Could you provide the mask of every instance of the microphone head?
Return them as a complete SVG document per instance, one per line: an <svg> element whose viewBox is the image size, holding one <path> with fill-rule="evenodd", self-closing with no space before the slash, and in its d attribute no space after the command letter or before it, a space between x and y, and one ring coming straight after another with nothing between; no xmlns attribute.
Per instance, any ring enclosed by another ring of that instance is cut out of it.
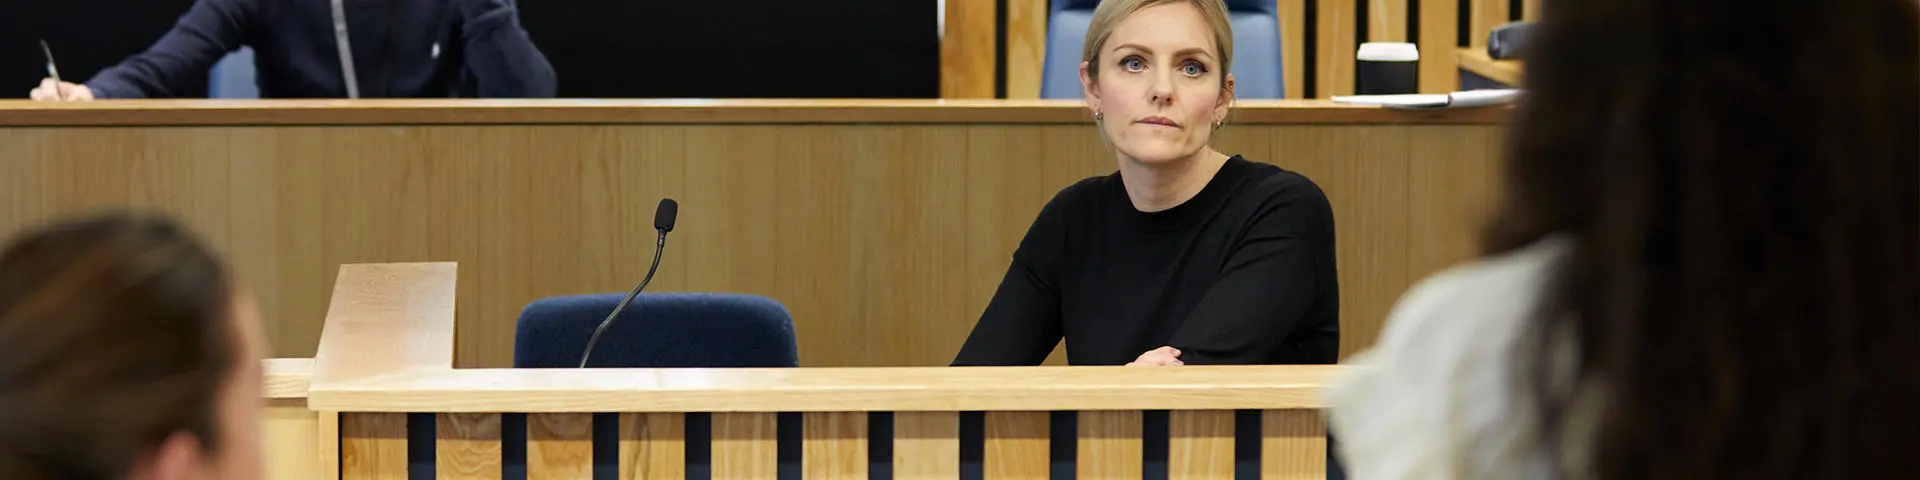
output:
<svg viewBox="0 0 1920 480"><path fill-rule="evenodd" d="M657 208L654 223L655 228L663 233L670 232L673 230L676 222L678 206L676 201L670 198L666 198L661 201Z"/></svg>

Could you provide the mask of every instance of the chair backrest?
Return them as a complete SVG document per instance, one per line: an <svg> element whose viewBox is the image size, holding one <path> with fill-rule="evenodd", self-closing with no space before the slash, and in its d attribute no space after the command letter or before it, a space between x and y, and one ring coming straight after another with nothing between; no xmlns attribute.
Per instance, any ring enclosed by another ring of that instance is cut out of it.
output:
<svg viewBox="0 0 1920 480"><path fill-rule="evenodd" d="M1275 2L1254 0L1227 0L1229 18L1234 34L1235 52L1232 73L1236 81L1236 96L1241 99L1267 99L1284 98L1280 36ZM1074 99L1083 97L1078 75L1081 52L1097 0L1056 0L1051 3L1042 78L1041 97L1051 99Z"/></svg>
<svg viewBox="0 0 1920 480"><path fill-rule="evenodd" d="M798 367L797 350L791 317L780 303L765 297L736 294L691 293L662 293L639 295L601 337L589 364L594 367ZM528 304L519 317L515 339L514 368L576 368L590 335L626 294L596 294L545 298Z"/></svg>
<svg viewBox="0 0 1920 480"><path fill-rule="evenodd" d="M253 49L244 46L238 50L230 53L215 64L209 74L209 84L208 97L220 99L255 99L260 98L256 81L256 72Z"/></svg>

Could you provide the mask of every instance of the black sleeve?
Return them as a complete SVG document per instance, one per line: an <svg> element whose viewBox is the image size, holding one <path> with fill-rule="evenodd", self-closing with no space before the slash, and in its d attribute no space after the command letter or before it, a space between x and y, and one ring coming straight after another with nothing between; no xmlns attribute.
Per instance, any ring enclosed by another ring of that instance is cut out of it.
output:
<svg viewBox="0 0 1920 480"><path fill-rule="evenodd" d="M1329 264L1335 259L1310 246L1311 230L1332 224L1318 220L1332 215L1322 192L1309 182L1300 182L1268 198L1247 228L1247 233L1235 247L1218 281L1211 287L1168 344L1182 351L1181 361L1191 365L1256 364L1277 357L1285 339L1302 326L1319 289L1331 287L1316 285L1316 265Z"/></svg>
<svg viewBox="0 0 1920 480"><path fill-rule="evenodd" d="M197 0L173 27L147 50L93 76L86 84L97 99L120 98L173 98L194 87L194 81L204 82L211 67L227 53L239 49L258 8L256 0Z"/></svg>
<svg viewBox="0 0 1920 480"><path fill-rule="evenodd" d="M989 304L953 362L954 366L1025 366L1041 364L1062 339L1063 333L1058 279L1065 238L1062 210L1065 197L1074 189L1070 187L1047 205L1028 230L1013 256L1012 264Z"/></svg>
<svg viewBox="0 0 1920 480"><path fill-rule="evenodd" d="M555 73L546 57L533 43L528 34L519 23L517 12L512 0L461 0L461 11L464 21L462 33L466 51L466 67L476 80L479 98L551 98L557 95L557 83Z"/></svg>

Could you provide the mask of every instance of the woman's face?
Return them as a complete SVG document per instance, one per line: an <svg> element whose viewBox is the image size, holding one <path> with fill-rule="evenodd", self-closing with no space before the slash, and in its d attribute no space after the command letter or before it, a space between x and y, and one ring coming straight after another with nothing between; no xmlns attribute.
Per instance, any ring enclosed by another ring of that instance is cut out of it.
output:
<svg viewBox="0 0 1920 480"><path fill-rule="evenodd" d="M1096 56L1097 65L1082 63L1081 78L1088 105L1103 118L1098 125L1123 156L1150 165L1192 158L1207 147L1215 123L1224 117L1231 100L1231 76L1219 68L1221 63L1211 30L1198 9L1188 1L1147 6L1119 22Z"/></svg>

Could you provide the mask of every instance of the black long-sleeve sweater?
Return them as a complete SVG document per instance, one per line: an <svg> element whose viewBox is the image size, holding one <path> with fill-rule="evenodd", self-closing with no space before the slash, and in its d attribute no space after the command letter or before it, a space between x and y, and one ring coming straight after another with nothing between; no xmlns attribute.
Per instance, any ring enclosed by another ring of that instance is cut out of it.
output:
<svg viewBox="0 0 1920 480"><path fill-rule="evenodd" d="M1332 212L1324 193L1303 175L1234 156L1194 198L1170 209L1151 213L1134 209L1119 174L1086 179L1060 192L1043 210L1019 245L1005 279L953 363L957 365L1039 365L1064 336L1070 365L1116 365L1130 362L1146 351L1166 345L1181 349L1186 364L1334 364L1338 351L1338 305Z"/></svg>

